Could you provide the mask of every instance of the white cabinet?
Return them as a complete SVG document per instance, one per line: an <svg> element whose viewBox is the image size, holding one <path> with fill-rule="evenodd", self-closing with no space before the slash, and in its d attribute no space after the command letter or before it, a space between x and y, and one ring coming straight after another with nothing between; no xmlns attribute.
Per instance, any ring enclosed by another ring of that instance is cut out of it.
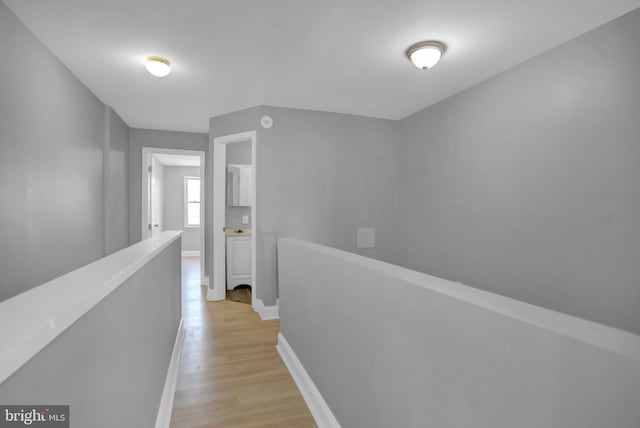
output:
<svg viewBox="0 0 640 428"><path fill-rule="evenodd" d="M226 241L226 275L227 289L231 290L240 285L251 285L252 275L251 236L227 236Z"/></svg>

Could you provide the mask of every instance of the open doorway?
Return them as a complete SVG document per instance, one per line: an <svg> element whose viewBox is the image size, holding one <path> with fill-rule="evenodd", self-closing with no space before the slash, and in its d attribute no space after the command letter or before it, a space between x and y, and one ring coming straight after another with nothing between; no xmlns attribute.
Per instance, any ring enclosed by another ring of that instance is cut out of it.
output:
<svg viewBox="0 0 640 428"><path fill-rule="evenodd" d="M205 277L205 194L204 190L205 164L205 155L204 151L152 148L144 147L142 151L142 220L143 239L150 238L166 230L182 230L182 257L188 259L192 279L205 286L208 282Z"/></svg>
<svg viewBox="0 0 640 428"><path fill-rule="evenodd" d="M258 287L256 280L256 157L256 131L251 131L243 133L214 138L212 142L214 186L213 191L213 288L208 291L207 299L216 301L225 300L228 296L235 300L234 294L240 302L248 290L251 305L256 311L256 294Z"/></svg>

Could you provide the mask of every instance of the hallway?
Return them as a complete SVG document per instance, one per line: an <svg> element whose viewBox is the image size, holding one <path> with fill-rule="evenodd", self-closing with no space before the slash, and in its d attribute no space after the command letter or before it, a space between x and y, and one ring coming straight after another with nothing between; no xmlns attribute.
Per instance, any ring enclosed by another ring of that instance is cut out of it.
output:
<svg viewBox="0 0 640 428"><path fill-rule="evenodd" d="M187 330L179 372L171 424L171 428L222 427L294 427L299 428L316 426L307 407L275 348L279 326L279 320L262 321L249 305L232 301L206 302L206 289L199 285L199 258L183 258L183 311L184 325Z"/></svg>

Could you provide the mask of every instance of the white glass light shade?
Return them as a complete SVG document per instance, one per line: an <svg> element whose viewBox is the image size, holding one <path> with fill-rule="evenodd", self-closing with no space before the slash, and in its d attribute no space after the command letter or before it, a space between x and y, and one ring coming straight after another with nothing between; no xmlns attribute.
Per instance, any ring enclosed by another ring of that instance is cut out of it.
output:
<svg viewBox="0 0 640 428"><path fill-rule="evenodd" d="M437 64L445 50L445 46L441 43L437 42L423 42L413 45L407 52L407 56L415 66L421 69L429 69Z"/></svg>
<svg viewBox="0 0 640 428"><path fill-rule="evenodd" d="M170 62L166 59L161 57L155 56L149 56L146 61L146 68L149 73L155 76L160 77L164 77L171 73Z"/></svg>

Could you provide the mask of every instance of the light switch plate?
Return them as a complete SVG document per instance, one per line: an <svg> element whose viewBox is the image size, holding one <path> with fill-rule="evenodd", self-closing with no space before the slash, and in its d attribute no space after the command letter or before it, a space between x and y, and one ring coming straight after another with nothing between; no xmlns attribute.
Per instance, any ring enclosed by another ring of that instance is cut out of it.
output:
<svg viewBox="0 0 640 428"><path fill-rule="evenodd" d="M357 229L357 248L375 248L375 228L371 227L361 227Z"/></svg>
<svg viewBox="0 0 640 428"><path fill-rule="evenodd" d="M242 218L242 224L249 224L249 216L247 215L243 215Z"/></svg>

